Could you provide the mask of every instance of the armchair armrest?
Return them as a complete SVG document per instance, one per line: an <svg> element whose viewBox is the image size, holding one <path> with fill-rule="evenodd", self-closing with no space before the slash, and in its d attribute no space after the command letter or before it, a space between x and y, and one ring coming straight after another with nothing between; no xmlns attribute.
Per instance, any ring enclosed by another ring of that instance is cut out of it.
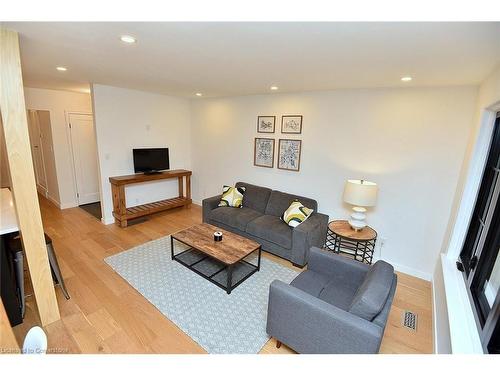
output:
<svg viewBox="0 0 500 375"><path fill-rule="evenodd" d="M293 263L303 266L308 262L309 250L312 246L323 247L325 243L328 223L329 216L324 214L315 212L305 221L293 229L292 236L292 259Z"/></svg>
<svg viewBox="0 0 500 375"><path fill-rule="evenodd" d="M345 311L306 293L299 289L280 281L276 280L271 283L268 306L267 333L276 338L300 353L378 353L383 333L383 329L379 326Z"/></svg>
<svg viewBox="0 0 500 375"><path fill-rule="evenodd" d="M217 195L209 198L203 199L202 204L202 216L204 224L209 222L209 213L218 206L219 203L221 198L221 195Z"/></svg>
<svg viewBox="0 0 500 375"><path fill-rule="evenodd" d="M368 265L334 253L330 251L323 250L314 247L310 249L308 269L321 274L334 276L333 275L345 274L348 279L350 279L359 284L363 281L370 266Z"/></svg>

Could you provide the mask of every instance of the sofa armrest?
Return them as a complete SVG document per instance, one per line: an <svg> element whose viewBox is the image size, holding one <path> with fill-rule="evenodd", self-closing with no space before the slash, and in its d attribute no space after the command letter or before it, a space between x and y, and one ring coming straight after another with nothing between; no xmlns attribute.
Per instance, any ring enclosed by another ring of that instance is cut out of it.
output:
<svg viewBox="0 0 500 375"><path fill-rule="evenodd" d="M217 195L209 198L203 199L202 204L202 216L204 224L209 222L209 213L218 206L219 203L221 198L221 195Z"/></svg>
<svg viewBox="0 0 500 375"><path fill-rule="evenodd" d="M355 260L331 252L314 247L310 249L309 258L308 269L315 272L326 275L334 275L345 274L347 278L360 284L363 281L370 266Z"/></svg>
<svg viewBox="0 0 500 375"><path fill-rule="evenodd" d="M268 307L267 333L300 353L378 353L384 329L373 323L351 314L337 307L308 294L301 290L278 280L271 282Z"/></svg>
<svg viewBox="0 0 500 375"><path fill-rule="evenodd" d="M329 217L327 215L319 213L313 213L308 219L293 229L292 236L292 259L293 263L303 266L308 262L309 250L312 246L319 247L323 247L325 243L327 231L328 221Z"/></svg>

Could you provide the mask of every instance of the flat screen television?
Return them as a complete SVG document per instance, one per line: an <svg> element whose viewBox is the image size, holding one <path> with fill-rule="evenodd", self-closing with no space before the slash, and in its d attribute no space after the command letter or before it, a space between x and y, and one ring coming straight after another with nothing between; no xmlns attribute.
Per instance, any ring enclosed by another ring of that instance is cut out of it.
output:
<svg viewBox="0 0 500 375"><path fill-rule="evenodd" d="M168 148L141 148L137 149L133 149L134 169L135 173L139 173L142 172L146 174L159 172L163 170L167 170L170 168L169 163L169 153Z"/></svg>

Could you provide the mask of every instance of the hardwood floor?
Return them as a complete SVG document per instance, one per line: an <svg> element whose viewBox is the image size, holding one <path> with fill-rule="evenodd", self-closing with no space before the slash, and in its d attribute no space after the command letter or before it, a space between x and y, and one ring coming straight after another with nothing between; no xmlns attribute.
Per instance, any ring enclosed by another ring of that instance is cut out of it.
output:
<svg viewBox="0 0 500 375"><path fill-rule="evenodd" d="M147 221L121 229L115 225L106 226L80 208L60 210L45 198L39 197L45 231L52 239L71 299L66 300L57 286L56 293L61 313L61 320L45 327L48 337L49 350L56 353L206 353L200 346L165 317L151 304L108 266L103 260L107 256L185 228L201 221L201 207L193 204L188 208L179 208L153 215ZM394 302L381 348L382 353L433 353L431 286L429 282L399 273L399 280ZM25 322L13 328L18 341L22 343L25 334L32 326L40 324L33 297L28 297ZM418 327L416 333L401 326L401 317L404 310L410 310L418 314ZM272 338L262 349L260 353L294 353L284 345L278 350ZM264 252L265 257L295 269L291 263Z"/></svg>

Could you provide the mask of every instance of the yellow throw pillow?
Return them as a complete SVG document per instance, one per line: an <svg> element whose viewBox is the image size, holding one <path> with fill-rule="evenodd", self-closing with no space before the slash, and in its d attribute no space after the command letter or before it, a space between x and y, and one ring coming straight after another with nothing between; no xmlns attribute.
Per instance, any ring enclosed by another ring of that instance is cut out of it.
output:
<svg viewBox="0 0 500 375"><path fill-rule="evenodd" d="M285 211L281 217L281 219L291 227L296 227L302 223L312 214L314 210L306 207L297 200L295 200L290 204L289 208Z"/></svg>
<svg viewBox="0 0 500 375"><path fill-rule="evenodd" d="M241 208L242 206L243 196L246 190L246 187L239 187L237 188L229 186L223 185L223 191L222 196L218 206L221 207L232 207Z"/></svg>

